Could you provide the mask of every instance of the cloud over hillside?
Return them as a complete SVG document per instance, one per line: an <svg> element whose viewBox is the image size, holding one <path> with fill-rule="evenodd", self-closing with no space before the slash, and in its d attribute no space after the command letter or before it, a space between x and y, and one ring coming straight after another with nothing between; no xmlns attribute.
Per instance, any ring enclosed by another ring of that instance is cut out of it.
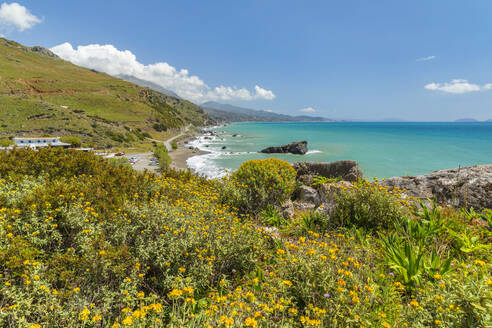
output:
<svg viewBox="0 0 492 328"><path fill-rule="evenodd" d="M160 62L153 64L145 65L139 62L134 54L128 50L120 50L112 45L102 45L94 44L83 46L78 46L75 50L70 43L64 43L50 49L56 54L62 58L71 62L77 65L93 69L107 73L114 76L122 74L127 75L132 75L140 79L150 81L175 92L181 97L199 103L210 101L217 101L238 100L247 101L260 99L273 100L275 96L273 92L256 85L252 91L245 88L239 88L221 85L213 88L206 84L202 79L195 75L191 75L187 69L178 69L165 62Z"/></svg>

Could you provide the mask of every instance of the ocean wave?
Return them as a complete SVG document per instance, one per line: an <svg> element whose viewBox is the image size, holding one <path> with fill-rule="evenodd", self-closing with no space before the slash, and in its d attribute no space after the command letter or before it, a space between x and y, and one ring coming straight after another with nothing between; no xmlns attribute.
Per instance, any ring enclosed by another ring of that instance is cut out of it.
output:
<svg viewBox="0 0 492 328"><path fill-rule="evenodd" d="M319 150L308 150L310 151L306 152L306 155L314 154L316 153L320 153L323 151Z"/></svg>
<svg viewBox="0 0 492 328"><path fill-rule="evenodd" d="M204 176L208 178L221 178L227 175L227 170L215 164L213 160L217 158L219 154L213 153L208 153L210 154L199 155L188 158L186 162L187 166L193 171L197 174Z"/></svg>

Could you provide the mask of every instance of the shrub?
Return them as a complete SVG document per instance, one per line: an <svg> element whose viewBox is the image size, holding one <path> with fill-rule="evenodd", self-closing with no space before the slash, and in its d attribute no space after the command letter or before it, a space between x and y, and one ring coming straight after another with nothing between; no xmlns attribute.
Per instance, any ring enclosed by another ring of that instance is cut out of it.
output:
<svg viewBox="0 0 492 328"><path fill-rule="evenodd" d="M161 178L122 167L116 167L106 161L91 154L64 150L42 149L37 152L30 150L18 150L0 153L0 305L0 327L95 327L128 326L167 326L171 309L166 305L171 303L170 291L180 289L192 304L209 294L209 289L219 286L220 282L239 279L255 269L257 261L265 251L265 241L252 223L243 223L229 209L218 203L214 183L188 175ZM112 210L101 211L103 203ZM133 320L134 325L125 325Z"/></svg>
<svg viewBox="0 0 492 328"><path fill-rule="evenodd" d="M379 229L389 229L399 222L408 214L408 210L404 207L398 194L390 192L376 183L370 183L366 181L357 182L352 188L342 188L337 198L337 206L334 214L332 218L334 224L342 226L356 226L361 227L375 231Z"/></svg>
<svg viewBox="0 0 492 328"><path fill-rule="evenodd" d="M64 136L60 138L61 143L62 142L71 144L72 147L80 147L82 144L81 139L75 136Z"/></svg>
<svg viewBox="0 0 492 328"><path fill-rule="evenodd" d="M173 141L171 144L172 149L174 150L178 149L178 144L177 143Z"/></svg>
<svg viewBox="0 0 492 328"><path fill-rule="evenodd" d="M160 123L157 123L153 124L154 131L155 130L159 132L163 131L167 131L167 127L164 124Z"/></svg>
<svg viewBox="0 0 492 328"><path fill-rule="evenodd" d="M167 170L168 170L172 162L172 160L168 153L168 152L167 148L163 145L157 145L154 150L154 155L158 160L161 173Z"/></svg>
<svg viewBox="0 0 492 328"><path fill-rule="evenodd" d="M7 139L0 139L0 147L7 147L12 145L15 143L11 140Z"/></svg>
<svg viewBox="0 0 492 328"><path fill-rule="evenodd" d="M232 175L225 183L229 184L229 188L236 189L236 193L232 190L230 195L226 195L226 197L232 197L232 204L244 212L256 214L269 205L279 205L290 197L294 189L296 175L295 171L288 162L273 158L264 160L251 160L244 163Z"/></svg>
<svg viewBox="0 0 492 328"><path fill-rule="evenodd" d="M269 205L268 205L266 209L261 212L261 215L263 219L263 223L266 225L276 227L280 227L286 224L287 222L278 212L273 206Z"/></svg>

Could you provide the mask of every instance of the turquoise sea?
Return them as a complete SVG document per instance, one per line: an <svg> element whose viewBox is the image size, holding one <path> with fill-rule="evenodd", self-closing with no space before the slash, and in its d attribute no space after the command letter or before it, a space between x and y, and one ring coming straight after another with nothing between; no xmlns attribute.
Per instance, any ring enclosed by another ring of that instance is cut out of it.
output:
<svg viewBox="0 0 492 328"><path fill-rule="evenodd" d="M197 172L210 177L224 176L226 170L237 169L245 160L275 157L289 161L331 161L351 159L358 162L365 176L382 178L393 176L425 174L437 170L471 165L492 163L492 123L469 123L373 122L303 122L301 123L234 123L212 129L218 136L211 139L199 138L191 144L201 149L211 151L209 154L193 157L188 160L188 165ZM305 155L261 154L257 152L266 147L279 145L307 139L309 152Z"/></svg>

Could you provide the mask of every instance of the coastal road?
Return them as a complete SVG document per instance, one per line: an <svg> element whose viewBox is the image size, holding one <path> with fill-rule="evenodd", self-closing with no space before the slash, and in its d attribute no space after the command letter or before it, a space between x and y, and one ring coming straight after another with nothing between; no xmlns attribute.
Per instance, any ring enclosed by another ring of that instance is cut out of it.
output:
<svg viewBox="0 0 492 328"><path fill-rule="evenodd" d="M173 141L187 133L191 125L191 124L184 128L181 133L171 138L164 141L148 138L146 139L160 143L163 143L166 148L168 148L167 149L169 153L172 149L172 145L171 144Z"/></svg>

